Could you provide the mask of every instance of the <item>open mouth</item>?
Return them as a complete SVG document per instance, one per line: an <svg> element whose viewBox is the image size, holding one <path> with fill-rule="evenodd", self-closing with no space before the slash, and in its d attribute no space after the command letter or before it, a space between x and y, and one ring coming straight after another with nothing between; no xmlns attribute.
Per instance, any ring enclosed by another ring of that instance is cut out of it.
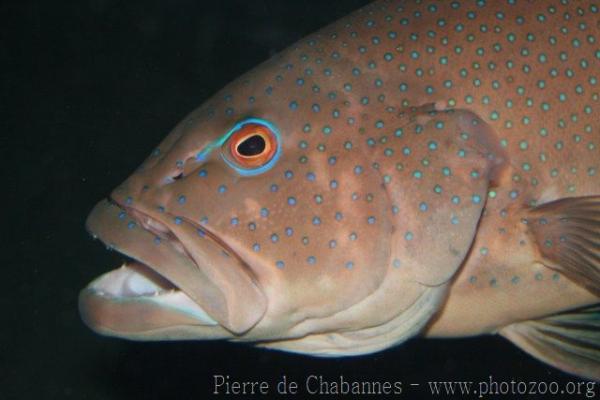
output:
<svg viewBox="0 0 600 400"><path fill-rule="evenodd" d="M171 258L170 262L187 263L189 270L192 265L197 269L194 261L181 242L166 225L136 210L124 207L112 201L104 201L97 206L89 217L87 225L93 236L101 240L111 249L117 250L125 256L126 260L121 267L110 271L93 280L82 292L80 299L80 308L84 321L92 328L103 333L121 331L148 331L178 324L216 326L217 322L195 301L174 281L168 278L167 269L158 266L164 261L152 255L160 245L162 252L177 254L179 258Z"/></svg>
<svg viewBox="0 0 600 400"><path fill-rule="evenodd" d="M244 262L216 236L202 227L182 218L172 218L165 213L166 219L162 222L143 212L105 199L96 205L85 224L93 236L128 258L122 267L108 272L91 282L80 294L80 312L85 322L94 330L110 335L123 336L122 332L144 332L179 326L222 327L234 333L245 332L260 320L266 309L266 300L253 275ZM220 330L221 338L224 331Z"/></svg>
<svg viewBox="0 0 600 400"><path fill-rule="evenodd" d="M87 286L101 296L117 298L126 298L144 296L160 296L174 292L180 292L179 288L163 277L146 265L134 260L129 260L124 262L120 268L109 272L101 276Z"/></svg>

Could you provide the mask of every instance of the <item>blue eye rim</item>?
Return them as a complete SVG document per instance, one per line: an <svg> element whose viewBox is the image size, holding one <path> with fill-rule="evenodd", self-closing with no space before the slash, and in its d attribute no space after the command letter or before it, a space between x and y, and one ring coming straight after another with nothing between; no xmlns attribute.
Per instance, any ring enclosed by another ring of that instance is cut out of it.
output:
<svg viewBox="0 0 600 400"><path fill-rule="evenodd" d="M256 168L243 168L229 159L222 151L221 156L228 166L234 170L239 174L243 176L255 176L264 173L272 168L276 164L282 153L281 136L279 129L272 122L259 118L253 117L249 117L238 122L218 141L217 145L221 146L230 138L232 134L241 129L244 125L253 123L265 126L272 132L276 139L276 151L270 160L265 164Z"/></svg>

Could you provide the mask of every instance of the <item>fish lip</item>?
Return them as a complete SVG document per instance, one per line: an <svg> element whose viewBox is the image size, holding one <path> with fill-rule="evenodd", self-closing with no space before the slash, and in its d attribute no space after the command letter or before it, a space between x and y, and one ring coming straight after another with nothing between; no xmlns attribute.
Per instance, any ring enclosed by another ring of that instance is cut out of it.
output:
<svg viewBox="0 0 600 400"><path fill-rule="evenodd" d="M178 237L176 233L163 222L147 213L133 206L125 204L111 196L107 197L109 203L119 208L123 211L133 220L146 230L167 243L183 255L192 263L199 268L198 264L185 245ZM197 230L199 234L208 239L221 248L222 252L226 255L235 257L245 268L249 268L248 264L229 246L213 232L205 226L185 217L178 217ZM132 258L148 267L160 275L156 269L137 258L124 253L120 249L116 249L119 253ZM164 210L164 215L173 219L177 216ZM89 231L92 236L97 237L92 231ZM168 276L163 278L169 280ZM176 287L178 286L172 283Z"/></svg>
<svg viewBox="0 0 600 400"><path fill-rule="evenodd" d="M124 204L109 196L108 201L123 210L137 222L146 230L160 237L164 235L170 244L175 246L177 250L184 253L190 261L197 265L197 263L174 231L158 219L135 207ZM247 264L226 242L204 225L185 217L178 217L192 227L201 235L207 238L220 247L223 252L228 256L233 256L247 268ZM163 214L173 219L177 216L166 211Z"/></svg>

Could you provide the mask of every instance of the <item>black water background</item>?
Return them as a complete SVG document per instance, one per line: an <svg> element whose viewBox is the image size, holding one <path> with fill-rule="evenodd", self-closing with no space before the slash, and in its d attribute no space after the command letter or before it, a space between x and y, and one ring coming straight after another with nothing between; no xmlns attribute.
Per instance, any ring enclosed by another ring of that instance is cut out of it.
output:
<svg viewBox="0 0 600 400"><path fill-rule="evenodd" d="M0 154L3 162L1 196L6 202L2 210L2 274L0 338L0 399L129 399L204 398L212 392L213 374L229 375L239 380L265 380L273 384L284 374L301 382L312 373L333 379L343 374L347 379L403 381L408 399L424 396L427 380L487 380L490 374L497 380L556 380L564 382L574 379L528 357L500 337L452 340L416 340L385 352L363 357L326 360L255 349L248 346L218 342L136 343L96 336L81 323L77 311L77 293L89 280L118 264L120 256L109 253L86 234L82 223L93 205L127 176L182 117L225 84L294 41L367 2L360 0L338 2L257 0L253 1L174 1L154 2L140 1L87 0L68 2L9 1L0 3ZM408 383L422 383L421 389L408 389Z"/></svg>

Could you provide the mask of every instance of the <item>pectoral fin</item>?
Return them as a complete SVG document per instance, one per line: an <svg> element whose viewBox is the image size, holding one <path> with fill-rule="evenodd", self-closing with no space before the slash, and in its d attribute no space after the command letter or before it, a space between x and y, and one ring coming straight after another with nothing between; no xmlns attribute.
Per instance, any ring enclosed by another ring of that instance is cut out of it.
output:
<svg viewBox="0 0 600 400"><path fill-rule="evenodd" d="M512 324L502 329L500 334L528 353L537 358L564 371L595 380L600 380L600 306L596 305L592 307L560 314L539 320L528 321Z"/></svg>
<svg viewBox="0 0 600 400"><path fill-rule="evenodd" d="M600 196L589 196L563 199L542 205L532 210L533 219L530 223L530 228L536 240L543 263L563 273L573 281L600 297Z"/></svg>

